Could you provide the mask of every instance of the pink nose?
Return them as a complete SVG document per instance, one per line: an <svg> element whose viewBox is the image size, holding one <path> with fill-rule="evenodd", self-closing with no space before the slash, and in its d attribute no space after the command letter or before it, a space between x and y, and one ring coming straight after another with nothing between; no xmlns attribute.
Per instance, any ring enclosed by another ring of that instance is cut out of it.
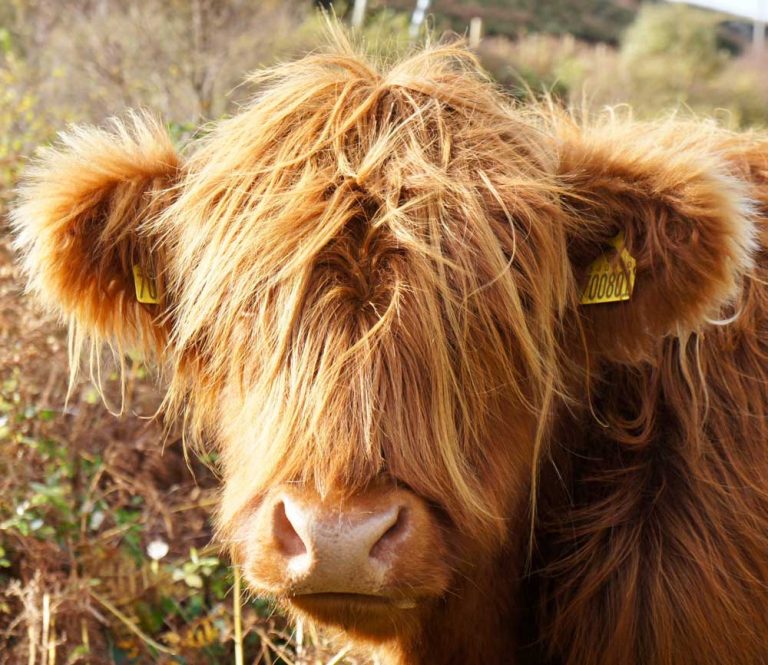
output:
<svg viewBox="0 0 768 665"><path fill-rule="evenodd" d="M423 538L433 532L428 511L421 501L408 492L397 490L379 491L352 499L320 501L319 497L284 489L260 507L250 531L256 536L249 546L250 573L255 586L289 597L317 594L357 594L383 596L389 595L395 580L402 579L405 564L423 560L428 541Z"/></svg>

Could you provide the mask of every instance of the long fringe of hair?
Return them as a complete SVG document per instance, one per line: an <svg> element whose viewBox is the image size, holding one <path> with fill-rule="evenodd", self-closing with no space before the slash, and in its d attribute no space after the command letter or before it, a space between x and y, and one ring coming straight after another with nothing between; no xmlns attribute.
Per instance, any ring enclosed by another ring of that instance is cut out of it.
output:
<svg viewBox="0 0 768 665"><path fill-rule="evenodd" d="M322 493L335 484L353 491L383 468L432 498L450 498L457 515L504 524L482 498L471 471L483 462L483 436L503 394L531 414L546 414L563 385L557 321L573 298L553 165L535 123L511 112L468 51L456 44L426 48L383 73L367 63L338 31L332 54L320 54L255 75L258 97L251 106L216 127L188 162L176 202L156 220L154 232L177 262L170 288L177 298L171 342L175 369L168 401L199 437L213 424L226 438L225 462L235 475L243 460L257 454L259 465L247 478L251 489L289 480L315 483ZM222 413L220 403L235 391L237 410ZM532 434L541 446L547 422Z"/></svg>

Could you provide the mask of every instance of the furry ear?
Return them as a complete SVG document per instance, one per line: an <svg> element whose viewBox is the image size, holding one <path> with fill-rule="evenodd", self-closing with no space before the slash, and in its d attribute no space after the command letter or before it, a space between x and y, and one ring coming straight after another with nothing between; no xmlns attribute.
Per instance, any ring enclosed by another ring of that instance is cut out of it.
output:
<svg viewBox="0 0 768 665"><path fill-rule="evenodd" d="M18 192L18 204L11 214L17 248L21 251L30 288L48 308L74 320L78 330L91 336L96 342L109 341L121 346L139 347L146 352L159 351L166 342L168 305L162 279L163 249L148 230L148 223L172 200L171 188L179 177L180 162L168 135L159 123L143 115L131 115L126 122L113 121L109 129L76 128L63 135L58 146L41 151L38 162L27 171ZM146 274L154 272L158 282L158 304L138 303L134 283L133 266L139 266Z"/></svg>
<svg viewBox="0 0 768 665"><path fill-rule="evenodd" d="M630 363L648 355L660 338L671 335L683 337L698 329L707 319L722 317L722 307L735 295L740 275L750 267L753 248L753 227L747 184L730 174L728 162L719 149L718 130L704 123L668 123L653 125L614 120L586 128L565 120L556 124L556 133L559 146L559 170L568 216L569 257L580 291L585 288L593 260L610 253L610 239L622 233L627 251L636 261L636 280L629 300L580 306L581 319L593 354Z"/></svg>

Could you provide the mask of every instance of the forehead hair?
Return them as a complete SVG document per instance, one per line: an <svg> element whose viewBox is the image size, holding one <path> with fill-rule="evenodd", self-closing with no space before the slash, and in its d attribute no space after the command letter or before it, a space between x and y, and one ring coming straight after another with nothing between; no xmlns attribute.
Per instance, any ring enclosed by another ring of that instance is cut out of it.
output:
<svg viewBox="0 0 768 665"><path fill-rule="evenodd" d="M169 277L176 302L171 346L175 365L169 400L185 411L192 433L213 432L222 439L225 463L234 475L250 463L249 478L255 492L281 480L314 483L321 492L340 487L353 490L385 471L428 495L447 497L478 516L485 511L471 472L483 461L488 433L512 406L540 413L558 386L556 320L565 305L568 275L552 177L552 152L537 127L497 93L470 53L454 44L428 48L386 69L359 55L338 34L333 49L254 75L258 97L240 113L218 124L191 158L176 201L156 223L169 247Z"/></svg>

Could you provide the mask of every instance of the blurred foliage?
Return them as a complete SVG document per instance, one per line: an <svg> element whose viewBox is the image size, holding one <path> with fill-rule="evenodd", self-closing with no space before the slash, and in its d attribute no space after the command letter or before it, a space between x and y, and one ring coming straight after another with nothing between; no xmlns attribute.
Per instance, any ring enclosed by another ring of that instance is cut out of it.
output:
<svg viewBox="0 0 768 665"><path fill-rule="evenodd" d="M636 20L626 32L618 49L606 44L590 44L577 40L572 35L558 36L543 34L524 35L514 40L499 37L483 40L479 52L482 62L492 75L514 94L524 99L544 93L552 95L568 105L582 109L593 109L608 105L628 104L639 118L650 118L673 111L720 117L720 121L731 127L768 126L768 59L750 52L740 55L725 47L717 31L724 18L717 14L680 5L649 5L643 6Z"/></svg>
<svg viewBox="0 0 768 665"><path fill-rule="evenodd" d="M448 27L459 33L464 33L471 18L478 16L483 18L486 32L490 36L504 36L515 39L520 33L546 33L558 35L570 34L584 41L617 43L623 30L631 24L642 0L432 0L431 11L440 25ZM381 6L395 7L405 12L412 11L415 1L409 0L371 0L372 7Z"/></svg>
<svg viewBox="0 0 768 665"><path fill-rule="evenodd" d="M622 44L621 57L630 81L633 96L630 100L639 112L650 116L662 108L683 105L701 113L711 113L713 109L723 109L732 115L731 123L737 125L765 124L768 119L768 97L765 78L766 62L747 57L735 58L722 45L718 37L717 28L724 18L716 13L692 9L683 5L644 6L636 21L628 31Z"/></svg>
<svg viewBox="0 0 768 665"><path fill-rule="evenodd" d="M288 56L297 45L292 36L312 9L306 3L297 1L261 0L257 3L247 0L143 0L136 2L68 0L66 12L58 11L55 3L38 0L12 0L25 16L15 30L26 46L29 61L42 71L60 70L62 82L55 90L57 101L101 117L120 112L126 107L141 105L162 110L177 121L188 122L217 117L244 95L237 88L245 71L274 62L277 57Z"/></svg>
<svg viewBox="0 0 768 665"><path fill-rule="evenodd" d="M543 34L533 34L516 40L497 37L484 39L480 47L479 54L483 64L497 81L522 100L545 92L559 98L568 99L571 89L577 87L585 75L585 68L599 57L599 52L569 36L559 37ZM600 50L606 56L609 51L603 46Z"/></svg>
<svg viewBox="0 0 768 665"><path fill-rule="evenodd" d="M47 106L39 82L39 73L25 60L12 49L13 43L10 31L0 31L0 213L9 196L20 165L19 156L30 154L35 147L51 137L58 123L69 121L68 112L55 113Z"/></svg>
<svg viewBox="0 0 768 665"><path fill-rule="evenodd" d="M713 12L693 10L684 5L644 6L635 23L627 30L622 47L622 56L627 66L633 73L636 80L640 80L645 76L654 81L659 76L653 72L653 65L661 64L666 68L665 79L670 87L688 88L693 81L718 75L727 64L729 53L718 48L717 26L721 20L720 16Z"/></svg>
<svg viewBox="0 0 768 665"><path fill-rule="evenodd" d="M409 35L410 14L387 6L383 3L370 2L367 6L366 19L364 25L357 29L351 31L355 42L373 56L388 61L407 52L412 45ZM295 34L297 41L306 47L323 43L327 17L323 12L318 11L306 18ZM352 1L337 1L332 4L332 13L340 19L351 16ZM428 30L426 25L424 31Z"/></svg>
<svg viewBox="0 0 768 665"><path fill-rule="evenodd" d="M235 111L254 91L241 81L249 70L301 54L320 45L325 20L307 0L68 0L66 5L49 0L0 0L0 665L25 663L149 663L214 664L232 662L236 620L233 571L210 543L217 482L209 467L194 461L192 477L179 442L154 421L107 413L93 385L80 383L66 402L66 340L54 321L36 311L24 296L18 270L12 263L4 212L22 164L37 146L49 142L70 122L98 122L129 107L146 107L165 119L174 140L183 145L205 131L205 122ZM683 108L741 127L768 124L768 61L744 51L718 15L684 7L623 0L434 0L427 28L438 34L449 27L463 34L471 16L483 15L486 35L477 52L483 64L500 83L521 100L545 92L570 106L592 108L628 102L642 118ZM248 663L323 662L338 655L340 648L309 627L292 633L286 620L268 602L246 602L240 620ZM409 48L408 28L413 0L369 0L367 19L359 34L368 49L387 59ZM126 414L152 414L160 399L146 368L135 358L128 358ZM111 404L119 400L121 385L113 373L104 384ZM337 15L347 16L350 3L335 2ZM364 662L346 651L338 663Z"/></svg>

